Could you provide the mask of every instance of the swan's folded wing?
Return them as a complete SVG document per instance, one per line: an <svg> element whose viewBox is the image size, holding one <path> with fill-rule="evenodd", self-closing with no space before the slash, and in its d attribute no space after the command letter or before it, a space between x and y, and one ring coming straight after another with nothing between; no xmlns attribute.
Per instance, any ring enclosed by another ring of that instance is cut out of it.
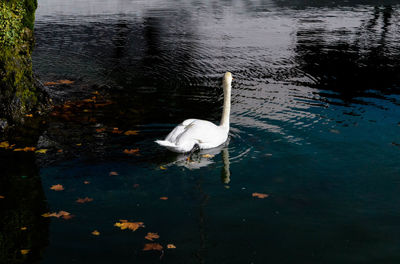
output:
<svg viewBox="0 0 400 264"><path fill-rule="evenodd" d="M165 139L166 141L175 142L176 142L178 137L187 130L187 128L189 125L197 119L187 119L177 126L169 133Z"/></svg>

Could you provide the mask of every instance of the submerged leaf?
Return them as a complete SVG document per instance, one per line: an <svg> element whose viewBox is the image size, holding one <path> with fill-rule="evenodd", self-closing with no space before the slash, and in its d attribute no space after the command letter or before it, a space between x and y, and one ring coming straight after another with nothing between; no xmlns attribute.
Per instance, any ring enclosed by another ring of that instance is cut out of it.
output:
<svg viewBox="0 0 400 264"><path fill-rule="evenodd" d="M111 176L115 176L119 175L117 172L113 171L112 171L108 174Z"/></svg>
<svg viewBox="0 0 400 264"><path fill-rule="evenodd" d="M55 191L63 191L64 189L63 185L59 184L55 184L57 185L53 185L53 186L49 188Z"/></svg>
<svg viewBox="0 0 400 264"><path fill-rule="evenodd" d="M267 194L259 193L253 193L252 196L255 197L262 199L266 198L270 195Z"/></svg>
<svg viewBox="0 0 400 264"><path fill-rule="evenodd" d="M27 230L27 227L22 227L19 229L23 231Z"/></svg>
<svg viewBox="0 0 400 264"><path fill-rule="evenodd" d="M121 230L128 229L135 231L141 227L144 227L144 223L142 222L129 222L126 220L120 220L120 222L115 223L114 226L119 227Z"/></svg>
<svg viewBox="0 0 400 264"><path fill-rule="evenodd" d="M84 181L84 185L85 183L86 185L91 183L89 182L91 181Z"/></svg>
<svg viewBox="0 0 400 264"><path fill-rule="evenodd" d="M156 243L146 243L144 246L143 251L148 251L152 250L161 251L163 248L160 244Z"/></svg>
<svg viewBox="0 0 400 264"><path fill-rule="evenodd" d="M75 201L78 203L84 203L93 201L93 198L86 197L84 198L79 198Z"/></svg>
<svg viewBox="0 0 400 264"><path fill-rule="evenodd" d="M168 200L168 197L160 197L160 200Z"/></svg>
<svg viewBox="0 0 400 264"><path fill-rule="evenodd" d="M146 236L145 235L145 239L152 241L154 240L152 239L158 239L160 236L156 233L154 233L148 232Z"/></svg>

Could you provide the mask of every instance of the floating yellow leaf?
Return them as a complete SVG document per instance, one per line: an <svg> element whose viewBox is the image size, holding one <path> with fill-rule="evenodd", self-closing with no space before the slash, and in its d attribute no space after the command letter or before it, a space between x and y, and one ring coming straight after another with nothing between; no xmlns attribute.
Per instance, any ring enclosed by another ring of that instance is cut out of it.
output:
<svg viewBox="0 0 400 264"><path fill-rule="evenodd" d="M84 203L93 201L93 198L86 197L84 198L79 198L75 201L78 203Z"/></svg>
<svg viewBox="0 0 400 264"><path fill-rule="evenodd" d="M163 248L160 244L156 243L148 243L144 245L143 251L148 251L152 250L161 251Z"/></svg>
<svg viewBox="0 0 400 264"><path fill-rule="evenodd" d="M126 135L136 135L140 132L136 130L129 130L124 133Z"/></svg>
<svg viewBox="0 0 400 264"><path fill-rule="evenodd" d="M259 193L253 193L252 196L255 197L262 199L266 198L270 195L267 194Z"/></svg>
<svg viewBox="0 0 400 264"><path fill-rule="evenodd" d="M177 247L173 244L167 244L167 248L170 249L174 249Z"/></svg>
<svg viewBox="0 0 400 264"><path fill-rule="evenodd" d="M166 170L167 168L163 166L158 167L162 170Z"/></svg>
<svg viewBox="0 0 400 264"><path fill-rule="evenodd" d="M156 233L154 233L148 232L146 236L145 235L145 239L152 241L154 240L152 239L158 239L160 236Z"/></svg>
<svg viewBox="0 0 400 264"><path fill-rule="evenodd" d="M82 143L77 143L76 146L82 146Z"/></svg>
<svg viewBox="0 0 400 264"><path fill-rule="evenodd" d="M63 191L64 189L63 185L59 184L57 184L52 186L49 188L55 191Z"/></svg>
<svg viewBox="0 0 400 264"><path fill-rule="evenodd" d="M126 220L120 220L120 222L115 223L114 226L119 227L121 230L128 229L135 231L139 228L142 227L144 227L144 223L142 222L129 222Z"/></svg>
<svg viewBox="0 0 400 264"><path fill-rule="evenodd" d="M31 251L28 249L21 249L20 251L22 255L25 255L29 253Z"/></svg>
<svg viewBox="0 0 400 264"><path fill-rule="evenodd" d="M160 197L160 200L168 200L168 197Z"/></svg>
<svg viewBox="0 0 400 264"><path fill-rule="evenodd" d="M40 153L44 154L49 150L47 149L40 149L35 151L36 153Z"/></svg>
<svg viewBox="0 0 400 264"><path fill-rule="evenodd" d="M22 227L19 229L23 231L27 230L27 227Z"/></svg>
<svg viewBox="0 0 400 264"><path fill-rule="evenodd" d="M95 230L90 234L97 236L101 235L99 234L101 233L97 230Z"/></svg>
<svg viewBox="0 0 400 264"><path fill-rule="evenodd" d="M0 148L7 148L5 149L9 148L9 142L7 141L3 141L5 142L0 142Z"/></svg>

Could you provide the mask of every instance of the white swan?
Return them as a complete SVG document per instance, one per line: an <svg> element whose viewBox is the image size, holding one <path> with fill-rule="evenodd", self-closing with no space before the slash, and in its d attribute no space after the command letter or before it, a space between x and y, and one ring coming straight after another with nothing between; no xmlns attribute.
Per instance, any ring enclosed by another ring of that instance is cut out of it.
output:
<svg viewBox="0 0 400 264"><path fill-rule="evenodd" d="M164 140L156 140L155 142L174 152L183 153L191 151L196 145L201 149L210 149L221 145L227 140L229 131L229 120L231 104L231 89L232 75L229 71L224 74L223 84L224 94L224 103L221 121L219 126L218 126L211 122L197 119L188 119L184 121L170 132Z"/></svg>

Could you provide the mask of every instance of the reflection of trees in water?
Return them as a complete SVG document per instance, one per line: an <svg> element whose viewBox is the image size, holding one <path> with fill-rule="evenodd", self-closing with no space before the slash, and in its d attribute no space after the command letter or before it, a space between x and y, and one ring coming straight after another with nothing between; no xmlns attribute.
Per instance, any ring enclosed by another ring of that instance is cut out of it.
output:
<svg viewBox="0 0 400 264"><path fill-rule="evenodd" d="M48 243L48 220L44 218L40 215L47 210L45 200L38 168L35 164L35 159L34 154L18 153L0 153L0 158L1 162L0 167L1 171L0 180L0 192L5 198L0 200L0 262L12 264L17 263L33 263L41 258L44 249ZM22 249L30 249L29 255L23 256L20 251ZM20 229L26 227L25 231Z"/></svg>
<svg viewBox="0 0 400 264"><path fill-rule="evenodd" d="M360 27L354 32L345 29L331 30L313 25L313 22L303 22L302 27L297 31L296 58L301 70L314 77L316 80L313 86L317 88L336 91L343 100L350 100L368 90L378 90L382 92L399 92L397 88L400 80L400 44L395 37L399 28L395 24L393 17L394 9L390 6L375 7L370 19L364 21Z"/></svg>

